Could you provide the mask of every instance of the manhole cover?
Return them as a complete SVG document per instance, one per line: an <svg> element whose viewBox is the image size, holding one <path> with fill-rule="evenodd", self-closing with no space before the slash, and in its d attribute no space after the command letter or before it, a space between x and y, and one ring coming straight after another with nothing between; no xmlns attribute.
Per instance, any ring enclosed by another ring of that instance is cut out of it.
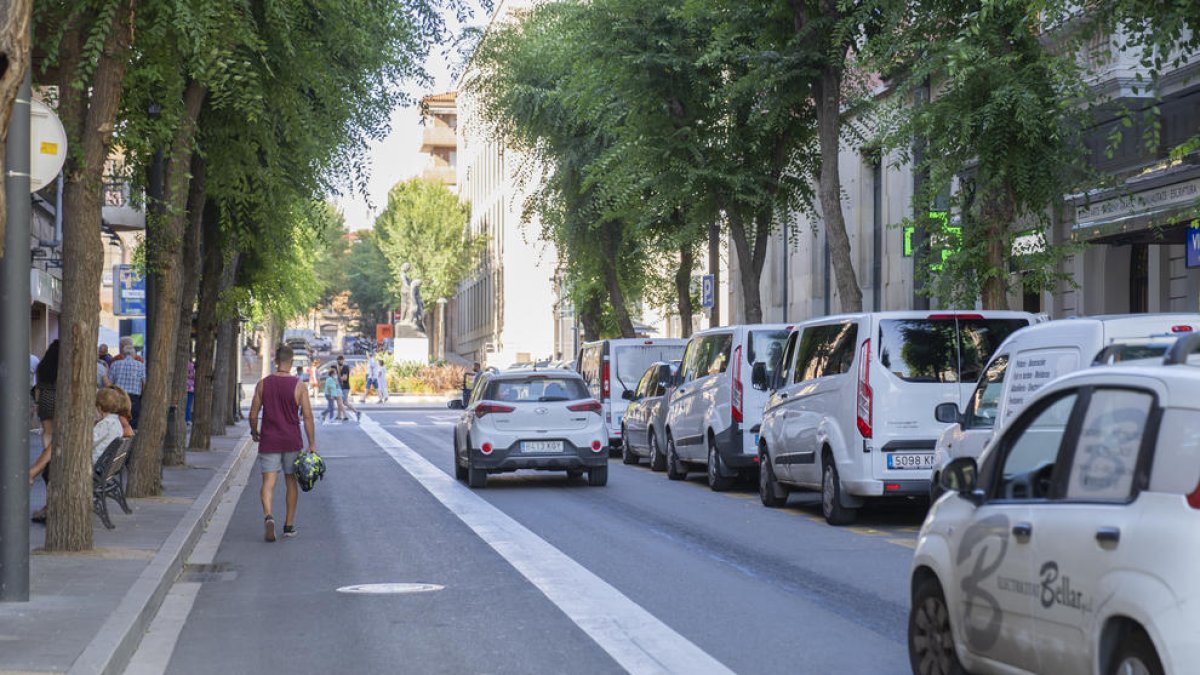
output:
<svg viewBox="0 0 1200 675"><path fill-rule="evenodd" d="M440 585L423 583L379 583L375 584L365 584L346 586L337 589L339 593L362 594L405 594L431 592L443 590L444 586Z"/></svg>

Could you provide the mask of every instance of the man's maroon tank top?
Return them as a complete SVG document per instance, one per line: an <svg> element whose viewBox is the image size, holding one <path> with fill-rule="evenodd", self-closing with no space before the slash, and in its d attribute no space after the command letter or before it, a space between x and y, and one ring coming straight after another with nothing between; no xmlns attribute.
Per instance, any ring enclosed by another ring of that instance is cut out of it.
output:
<svg viewBox="0 0 1200 675"><path fill-rule="evenodd" d="M300 381L297 377L272 374L262 380L262 421L259 448L259 453L273 453L296 452L302 449L303 445L299 423L299 408L295 399L295 390Z"/></svg>

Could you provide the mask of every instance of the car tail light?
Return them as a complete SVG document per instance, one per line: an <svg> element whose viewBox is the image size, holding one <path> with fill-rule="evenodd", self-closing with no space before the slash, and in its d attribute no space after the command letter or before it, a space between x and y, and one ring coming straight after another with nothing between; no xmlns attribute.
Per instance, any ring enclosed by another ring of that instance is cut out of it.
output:
<svg viewBox="0 0 1200 675"><path fill-rule="evenodd" d="M611 396L610 373L610 363L606 361L602 364L601 375L601 391L603 399Z"/></svg>
<svg viewBox="0 0 1200 675"><path fill-rule="evenodd" d="M484 442L480 449L483 455L491 455L494 449L492 445L488 442Z"/></svg>
<svg viewBox="0 0 1200 675"><path fill-rule="evenodd" d="M884 487L885 491L891 492L895 491L899 491L901 488L901 484L891 483L887 483Z"/></svg>
<svg viewBox="0 0 1200 675"><path fill-rule="evenodd" d="M480 418L488 414L499 413L510 413L515 411L516 407L493 403L482 403L476 407L474 413L475 417Z"/></svg>
<svg viewBox="0 0 1200 675"><path fill-rule="evenodd" d="M1176 325L1171 327L1171 333L1187 333L1193 331L1193 327L1189 325Z"/></svg>
<svg viewBox="0 0 1200 675"><path fill-rule="evenodd" d="M858 376L857 417L856 421L858 429L864 439L872 438L872 390L869 383L870 339L867 339L860 348L860 360Z"/></svg>
<svg viewBox="0 0 1200 675"><path fill-rule="evenodd" d="M591 444L591 449L595 452L600 452L603 446L599 440L594 440Z"/></svg>
<svg viewBox="0 0 1200 675"><path fill-rule="evenodd" d="M602 406L600 402L593 399L579 403L573 404L567 406L568 410L575 412L592 412L598 415L602 414L603 410Z"/></svg>
<svg viewBox="0 0 1200 675"><path fill-rule="evenodd" d="M742 347L740 346L735 349L733 359L731 406L731 413L732 421L736 423L743 423L743 405L744 393L741 379Z"/></svg>
<svg viewBox="0 0 1200 675"><path fill-rule="evenodd" d="M1200 509L1200 484L1191 493L1186 496L1187 501L1190 506L1195 509Z"/></svg>

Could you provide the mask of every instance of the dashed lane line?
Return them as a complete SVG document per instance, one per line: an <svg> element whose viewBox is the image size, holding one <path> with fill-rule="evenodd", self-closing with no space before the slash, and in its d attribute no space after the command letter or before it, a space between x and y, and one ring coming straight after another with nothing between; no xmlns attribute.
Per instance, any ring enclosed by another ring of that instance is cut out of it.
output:
<svg viewBox="0 0 1200 675"><path fill-rule="evenodd" d="M362 428L372 440L541 592L628 672L634 675L672 673L701 674L732 674L731 670L609 584L458 482L396 438L368 416L363 417Z"/></svg>

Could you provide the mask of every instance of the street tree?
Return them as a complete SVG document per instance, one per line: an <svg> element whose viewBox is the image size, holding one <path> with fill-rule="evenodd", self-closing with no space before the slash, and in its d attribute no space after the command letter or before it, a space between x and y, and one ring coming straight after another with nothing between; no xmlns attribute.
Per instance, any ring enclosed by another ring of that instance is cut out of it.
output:
<svg viewBox="0 0 1200 675"><path fill-rule="evenodd" d="M360 317L359 330L364 334L370 334L376 324L389 323L392 310L397 306L398 299L395 293L388 260L380 249L376 234L370 230L360 234L350 248L346 264L346 282L352 304L358 309Z"/></svg>
<svg viewBox="0 0 1200 675"><path fill-rule="evenodd" d="M389 192L387 204L373 224L374 239L389 264L392 294L401 294L402 266L409 264L408 277L422 280L421 292L429 308L436 299L454 297L459 282L474 268L484 249L485 239L467 232L469 209L444 184L419 178L396 183Z"/></svg>

